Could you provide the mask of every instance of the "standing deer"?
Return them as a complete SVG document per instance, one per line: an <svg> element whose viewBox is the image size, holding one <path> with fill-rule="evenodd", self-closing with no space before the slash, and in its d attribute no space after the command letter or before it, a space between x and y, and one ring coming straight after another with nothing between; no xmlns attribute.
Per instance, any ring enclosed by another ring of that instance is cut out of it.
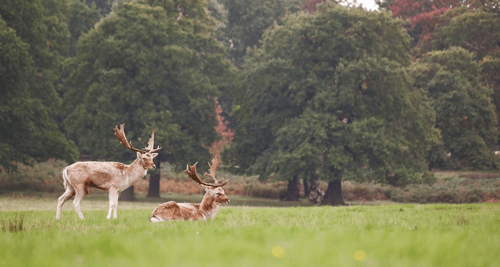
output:
<svg viewBox="0 0 500 267"><path fill-rule="evenodd" d="M202 220L214 218L218 211L219 204L224 203L229 203L230 201L226 196L222 187L229 181L220 181L216 179L216 171L218 164L218 158L212 158L212 164L209 163L209 174L205 173L206 176L212 177L215 182L214 184L206 183L199 178L196 171L197 162L192 166L188 165L185 171L192 179L203 187L206 192L202 201L200 204L188 203L178 203L171 201L161 204L153 211L150 217L150 222L156 222L174 220Z"/></svg>
<svg viewBox="0 0 500 267"><path fill-rule="evenodd" d="M80 204L84 196L89 194L88 187L93 187L104 190L109 192L109 207L107 219L111 219L111 214L113 211L113 218L117 219L117 211L118 197L119 193L139 180L146 175L148 169L156 169L153 160L158 154L153 152L159 151L161 147L154 149L154 129L152 132L150 140L148 142L148 147L143 150L134 148L127 140L124 131L124 124L121 124L120 129L116 126L114 127L115 135L122 145L132 150L137 152L137 159L128 165L117 162L77 162L63 169L62 173L63 183L66 191L58 200L56 219L60 218L61 209L63 205L67 200L76 195L73 202L75 209L81 219L85 219L80 209Z"/></svg>

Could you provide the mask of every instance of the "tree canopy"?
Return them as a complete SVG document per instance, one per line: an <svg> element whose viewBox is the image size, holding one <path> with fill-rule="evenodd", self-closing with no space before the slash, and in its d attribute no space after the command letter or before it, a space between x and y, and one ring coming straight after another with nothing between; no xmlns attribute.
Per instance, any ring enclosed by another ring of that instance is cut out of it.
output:
<svg viewBox="0 0 500 267"><path fill-rule="evenodd" d="M259 46L259 42L265 30L277 22L288 13L293 13L301 10L302 1L298 0L259 0L255 1L237 0L222 0L228 12L227 19L227 27L223 29L225 38L227 38L226 43L230 42L228 51L230 56L238 67L242 67L247 48L253 49L255 46Z"/></svg>
<svg viewBox="0 0 500 267"><path fill-rule="evenodd" d="M74 161L78 155L77 147L65 138L58 126L56 117L59 113L61 100L54 85L60 72L61 60L60 52L67 40L67 30L64 23L59 23L60 11L65 8L64 3L58 2L44 6L42 1L3 1L0 5L0 76L2 92L0 123L1 127L0 136L1 149L0 156L0 165L8 169L12 167L11 163L17 161L25 162L33 159L41 161L53 157Z"/></svg>
<svg viewBox="0 0 500 267"><path fill-rule="evenodd" d="M240 125L236 132L234 148L229 152L242 168L263 175L275 175L279 179L289 180L295 175L307 175L314 174L327 181L346 179L371 179L400 184L428 179L425 155L431 144L437 140L437 133L434 129L434 114L421 90L411 90L411 79L405 70L410 64L410 55L407 50L408 37L400 25L400 21L392 19L388 13L367 12L360 8L350 8L329 4L313 14L301 13L285 17L282 25L275 25L265 33L262 46L247 63L245 71L246 98L242 98L241 109L238 113Z"/></svg>
<svg viewBox="0 0 500 267"><path fill-rule="evenodd" d="M81 38L77 48L77 55L73 61L74 70L66 83L68 89L65 93L65 106L68 113L65 124L69 132L75 139L84 152L97 156L101 155L116 157L123 149L110 133L113 125L126 122L131 141L140 138L146 142L152 128L156 130L156 142L162 145L169 153L162 156L174 163L195 162L202 159L208 159L209 155L203 144L210 144L215 138L215 122L214 98L218 93L217 85L211 82L216 78L209 76L222 71L216 68L224 66L223 62L215 62L223 59L221 47L208 37L203 39L192 36L204 34L188 30L176 18L167 16L167 11L161 6L154 7L138 3L125 3L112 14L101 21L95 28ZM205 42L203 47L195 47L199 42Z"/></svg>
<svg viewBox="0 0 500 267"><path fill-rule="evenodd" d="M496 166L494 152L498 137L497 119L491 97L492 92L490 88L483 86L480 82L480 68L478 63L473 60L473 54L461 48L454 47L448 50L431 52L423 56L420 62L415 63L411 72L416 82L416 86L425 90L433 101L432 105L436 112L436 127L441 131L443 143L441 147L433 152L443 155L450 152L449 159L445 159L442 167L461 169L488 169ZM439 160L443 157L435 157Z"/></svg>

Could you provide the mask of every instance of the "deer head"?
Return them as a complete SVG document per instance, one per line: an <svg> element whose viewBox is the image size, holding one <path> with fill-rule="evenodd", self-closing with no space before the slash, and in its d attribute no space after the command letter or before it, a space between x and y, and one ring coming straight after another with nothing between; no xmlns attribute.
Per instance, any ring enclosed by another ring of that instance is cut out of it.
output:
<svg viewBox="0 0 500 267"><path fill-rule="evenodd" d="M208 163L209 167L209 174L205 173L206 176L212 177L215 183L206 183L202 181L198 176L196 171L196 167L197 163L192 166L188 165L185 171L189 176L191 178L196 182L201 185L209 196L214 198L217 203L230 203L229 199L227 198L223 189L222 188L228 181L227 179L223 181L216 179L216 172L218 165L219 159L216 157L212 159L212 164Z"/></svg>
<svg viewBox="0 0 500 267"><path fill-rule="evenodd" d="M159 153L154 153L162 148L158 146L155 150L154 147L154 129L148 142L148 146L144 149L137 149L133 147L131 142L128 142L126 136L124 132L124 124L122 124L119 129L116 124L114 129L115 133L114 133L117 138L121 144L130 149L137 152L137 158L141 166L145 169L155 169L156 167L153 160Z"/></svg>

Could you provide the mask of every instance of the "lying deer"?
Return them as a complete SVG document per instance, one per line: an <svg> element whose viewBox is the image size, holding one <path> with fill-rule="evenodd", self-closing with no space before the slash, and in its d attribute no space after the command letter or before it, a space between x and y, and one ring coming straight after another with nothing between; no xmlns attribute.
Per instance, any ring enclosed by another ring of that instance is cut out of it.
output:
<svg viewBox="0 0 500 267"><path fill-rule="evenodd" d="M202 220L214 218L218 211L219 204L224 203L229 203L230 201L226 196L222 188L227 182L227 180L223 181L216 180L216 171L218 163L218 159L213 157L211 166L209 162L210 173L205 175L212 177L215 183L213 184L203 182L198 176L196 170L197 162L192 166L188 165L185 171L192 179L203 187L206 192L202 201L200 204L188 203L178 203L171 201L161 204L153 211L150 217L150 222L155 222L175 220Z"/></svg>
<svg viewBox="0 0 500 267"><path fill-rule="evenodd" d="M61 209L63 205L67 200L76 195L73 202L75 209L81 219L85 219L80 209L80 204L84 196L89 194L88 187L92 187L104 190L109 192L109 208L107 218L109 220L113 211L113 218L117 219L117 211L118 197L119 193L133 184L145 176L148 169L156 169L153 159L159 154L153 153L161 149L158 145L157 149L153 149L154 139L154 129L148 143L148 147L143 150L134 148L127 140L124 131L124 124L121 124L120 129L116 126L114 127L115 135L122 145L132 150L137 152L137 159L133 161L129 166L118 162L77 162L63 169L62 173L63 183L66 191L58 200L56 219L60 218Z"/></svg>

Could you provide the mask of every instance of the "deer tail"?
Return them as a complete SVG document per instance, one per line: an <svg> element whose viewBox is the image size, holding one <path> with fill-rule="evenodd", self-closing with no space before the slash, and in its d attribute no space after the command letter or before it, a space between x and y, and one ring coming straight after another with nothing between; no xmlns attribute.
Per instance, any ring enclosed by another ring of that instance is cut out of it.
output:
<svg viewBox="0 0 500 267"><path fill-rule="evenodd" d="M62 172L63 185L65 190L67 189L68 183L68 167L65 167Z"/></svg>

